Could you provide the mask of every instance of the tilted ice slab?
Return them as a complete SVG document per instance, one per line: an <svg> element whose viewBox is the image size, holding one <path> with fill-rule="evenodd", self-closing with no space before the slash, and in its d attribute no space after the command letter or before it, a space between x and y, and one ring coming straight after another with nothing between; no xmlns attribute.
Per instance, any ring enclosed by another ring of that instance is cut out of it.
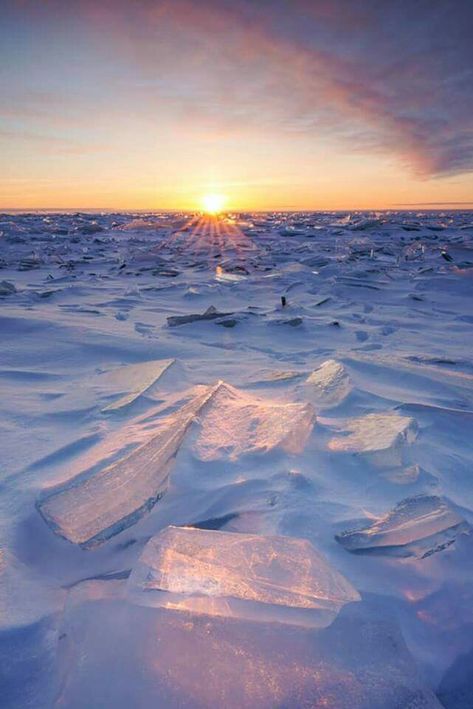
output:
<svg viewBox="0 0 473 709"><path fill-rule="evenodd" d="M254 397L221 381L216 387L213 395L203 409L199 418L200 431L194 446L194 451L200 459L207 461L225 458L235 459L243 454L269 451L277 447L294 454L302 451L313 428L316 418L314 410L310 404L290 403L278 403Z"/></svg>
<svg viewBox="0 0 473 709"><path fill-rule="evenodd" d="M320 626L328 625L346 603L361 600L357 590L319 554L307 540L286 537L245 534L171 526L163 530L149 541L131 575L128 584L129 591L134 601L146 605L153 605L214 615L263 618L274 618ZM283 605L286 613L276 613Z"/></svg>
<svg viewBox="0 0 473 709"><path fill-rule="evenodd" d="M204 391L164 420L158 433L145 443L120 460L91 475L82 474L66 484L60 486L37 503L40 513L56 533L72 542L88 547L102 542L135 523L145 513L150 510L166 491L168 478L176 454L189 428L202 407L214 393L216 387L207 387Z"/></svg>
<svg viewBox="0 0 473 709"><path fill-rule="evenodd" d="M120 367L110 372L100 375L100 384L118 390L119 393L125 391L126 394L103 408L102 412L108 412L120 410L131 404L153 386L174 363L175 359L167 359L163 360L156 360Z"/></svg>
<svg viewBox="0 0 473 709"><path fill-rule="evenodd" d="M329 408L339 405L348 395L352 389L352 384L348 373L343 364L335 360L327 360L311 373L304 383L304 393L314 405L320 408Z"/></svg>
<svg viewBox="0 0 473 709"><path fill-rule="evenodd" d="M169 327L173 327L199 321L208 321L233 314L229 312L219 312L214 306L210 306L203 314L193 314L181 316L169 316L167 320Z"/></svg>
<svg viewBox="0 0 473 709"><path fill-rule="evenodd" d="M452 544L459 535L470 531L470 525L453 508L448 501L440 497L421 495L404 499L389 513L363 528L344 532L335 538L350 552L359 553L367 552L407 557L412 556L422 558L441 550Z"/></svg>
<svg viewBox="0 0 473 709"><path fill-rule="evenodd" d="M413 418L399 415L395 413L374 413L360 417L346 420L343 428L339 429L340 434L330 440L328 445L330 450L363 455L376 465L393 466L402 464L402 449L404 444L413 442L417 435L417 424Z"/></svg>

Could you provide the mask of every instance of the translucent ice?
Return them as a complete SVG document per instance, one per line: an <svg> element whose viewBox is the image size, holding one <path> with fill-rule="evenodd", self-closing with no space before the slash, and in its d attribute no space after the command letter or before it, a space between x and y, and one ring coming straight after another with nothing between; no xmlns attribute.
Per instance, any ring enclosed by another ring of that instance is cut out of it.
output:
<svg viewBox="0 0 473 709"><path fill-rule="evenodd" d="M129 589L134 599L139 592L139 603L171 607L214 615L228 615L270 617L278 611L270 606L283 606L290 610L313 611L309 614L279 614L278 618L298 622L305 621L312 625L327 625L333 620L342 606L349 602L359 600L359 595L349 582L326 561L307 540L285 537L271 537L171 526L162 531L148 542L129 580ZM243 602L258 603L256 610Z"/></svg>
<svg viewBox="0 0 473 709"><path fill-rule="evenodd" d="M140 396L150 389L174 363L175 359L168 359L164 360L155 360L132 365L127 365L106 373L100 376L100 383L114 388L119 391L127 391L125 395L114 401L102 409L103 412L120 410L132 403Z"/></svg>
<svg viewBox="0 0 473 709"><path fill-rule="evenodd" d="M352 389L350 378L343 364L335 360L327 360L309 375L304 384L304 392L311 402L316 406L320 408L328 408L336 406L346 398Z"/></svg>
<svg viewBox="0 0 473 709"><path fill-rule="evenodd" d="M192 424L199 423L194 452L204 461L228 456L233 459L243 453L269 450L278 446L291 453L300 451L312 429L315 416L310 405L292 404L274 404L254 399L222 382L204 388L185 405L161 422L158 434L124 457L95 473L83 473L45 495L37 504L42 515L55 532L69 540L86 547L100 543L132 525L160 499L167 489L167 481L176 454Z"/></svg>
<svg viewBox="0 0 473 709"><path fill-rule="evenodd" d="M395 413L373 413L361 417L346 420L344 426L339 429L339 435L331 439L329 443L329 450L358 454L362 454L375 464L380 464L388 466L394 466L402 463L402 444L413 442L417 434L417 425L413 418L399 415Z"/></svg>
<svg viewBox="0 0 473 709"><path fill-rule="evenodd" d="M426 557L452 544L459 535L470 531L470 526L453 508L448 501L440 497L420 495L403 500L391 511L368 526L360 529L347 531L335 537L350 552L368 552L408 557L409 556Z"/></svg>
<svg viewBox="0 0 473 709"><path fill-rule="evenodd" d="M273 403L272 401L256 398L221 381L216 387L213 395L199 417L200 431L195 444L195 453L203 460L212 460L228 457L233 460L242 454L268 451L278 447L290 453L297 453L302 451L315 423L315 413L311 404L283 403Z"/></svg>
<svg viewBox="0 0 473 709"><path fill-rule="evenodd" d="M100 543L135 523L142 515L149 511L166 491L168 478L176 454L188 430L200 409L213 394L215 387L207 387L204 391L164 420L157 434L125 457L93 474L82 474L51 492L37 503L39 511L55 532L72 542L88 547Z"/></svg>

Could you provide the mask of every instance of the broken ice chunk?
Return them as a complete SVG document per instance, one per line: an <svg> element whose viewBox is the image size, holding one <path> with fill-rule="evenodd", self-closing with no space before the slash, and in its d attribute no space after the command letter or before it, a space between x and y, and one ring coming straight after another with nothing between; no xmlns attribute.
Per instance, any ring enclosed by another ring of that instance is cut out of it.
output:
<svg viewBox="0 0 473 709"><path fill-rule="evenodd" d="M102 411L107 412L120 410L132 403L151 388L169 369L175 363L175 359L167 359L163 360L156 360L120 367L110 372L100 375L100 383L109 386L115 387L120 391L128 391L125 395L103 408Z"/></svg>
<svg viewBox="0 0 473 709"><path fill-rule="evenodd" d="M312 404L286 403L278 403L253 397L221 381L215 388L213 394L199 417L200 431L194 447L195 453L200 459L208 461L226 457L237 459L241 454L268 451L278 447L290 453L297 453L302 451L313 428L316 419Z"/></svg>
<svg viewBox="0 0 473 709"><path fill-rule="evenodd" d="M448 501L440 497L421 495L404 499L388 514L365 527L344 532L335 538L349 551L356 553L375 553L405 557L412 556L423 558L443 549L452 544L459 535L470 531L470 525L456 512Z"/></svg>
<svg viewBox="0 0 473 709"><path fill-rule="evenodd" d="M214 306L210 306L203 314L193 314L181 316L171 316L167 318L167 320L169 327L173 327L198 321L212 320L234 314L230 312L219 312Z"/></svg>
<svg viewBox="0 0 473 709"><path fill-rule="evenodd" d="M352 386L349 375L343 364L335 360L327 360L309 375L304 384L304 393L314 405L320 408L328 408L335 407L345 399L352 389Z"/></svg>
<svg viewBox="0 0 473 709"><path fill-rule="evenodd" d="M376 465L393 466L402 464L402 444L414 442L417 434L417 425L413 418L399 415L395 413L373 413L358 418L348 419L343 427L338 430L340 434L330 440L328 446L330 450L358 454L362 454Z"/></svg>
<svg viewBox="0 0 473 709"><path fill-rule="evenodd" d="M199 411L214 391L215 387L210 387L165 419L156 435L125 457L93 474L82 474L65 484L60 486L36 504L43 517L56 533L72 542L87 547L100 543L136 523L141 516L151 509L166 491L168 478L174 459L186 433Z"/></svg>
<svg viewBox="0 0 473 709"><path fill-rule="evenodd" d="M234 615L259 619L276 617L280 620L322 626L330 624L344 605L361 599L355 588L324 559L307 540L287 537L275 537L171 526L162 531L148 542L128 582L129 591L134 601L146 605L154 605L215 615ZM284 606L286 612L278 613L276 606Z"/></svg>

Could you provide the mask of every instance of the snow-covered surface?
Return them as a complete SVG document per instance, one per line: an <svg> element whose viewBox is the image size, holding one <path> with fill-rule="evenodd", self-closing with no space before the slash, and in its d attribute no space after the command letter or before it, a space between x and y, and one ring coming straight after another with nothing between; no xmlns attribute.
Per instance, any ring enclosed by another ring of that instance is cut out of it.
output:
<svg viewBox="0 0 473 709"><path fill-rule="evenodd" d="M473 707L473 451L473 213L248 214L226 219L191 219L181 214L54 214L0 215L0 435L0 702L3 707L272 707L276 706L393 707ZM163 591L146 588L168 574L154 545L171 534L205 540L206 563L190 552L182 557L172 538L171 580ZM329 613L315 623L295 613L294 596L320 598L336 578L349 592L331 598ZM217 540L235 538L245 551L234 566ZM265 601L246 596L256 588Z"/></svg>

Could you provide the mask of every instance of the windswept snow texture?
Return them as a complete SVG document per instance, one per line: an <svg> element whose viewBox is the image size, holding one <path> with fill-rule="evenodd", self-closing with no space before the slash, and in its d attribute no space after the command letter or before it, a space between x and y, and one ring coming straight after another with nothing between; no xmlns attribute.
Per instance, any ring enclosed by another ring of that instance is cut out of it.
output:
<svg viewBox="0 0 473 709"><path fill-rule="evenodd" d="M130 709L321 707L356 708L473 707L473 533L473 212L413 212L371 213L246 213L209 217L179 213L37 213L0 215L0 698L1 709Z"/></svg>
<svg viewBox="0 0 473 709"><path fill-rule="evenodd" d="M447 501L435 496L418 496L403 500L388 514L365 529L349 531L337 536L337 540L348 550L354 552L375 552L400 556L414 556L425 557L443 549L453 543L459 534L468 533L471 529L465 519L458 514Z"/></svg>
<svg viewBox="0 0 473 709"><path fill-rule="evenodd" d="M169 527L148 542L130 578L130 587L143 591L143 602L207 613L211 615L232 615L232 599L319 612L305 618L308 623L328 625L346 603L359 600L359 594L344 577L331 567L307 540L284 537L271 537L187 528ZM258 619L264 617L264 607L256 610Z"/></svg>

